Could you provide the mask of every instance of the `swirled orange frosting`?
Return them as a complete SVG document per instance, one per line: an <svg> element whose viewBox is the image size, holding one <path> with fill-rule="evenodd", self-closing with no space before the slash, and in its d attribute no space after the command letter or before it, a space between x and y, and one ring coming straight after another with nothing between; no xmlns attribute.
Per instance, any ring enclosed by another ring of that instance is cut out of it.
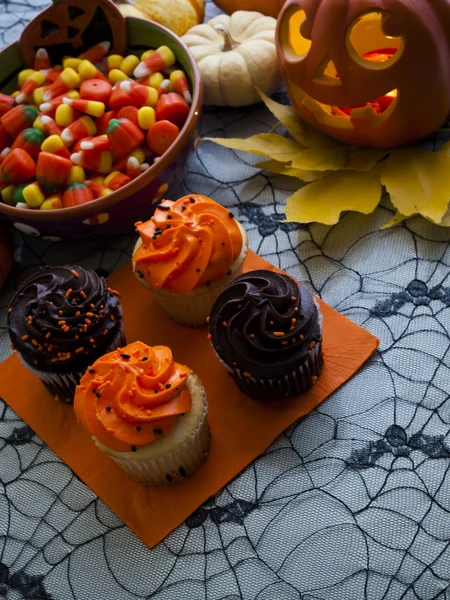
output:
<svg viewBox="0 0 450 600"><path fill-rule="evenodd" d="M191 370L187 367L173 361L171 350L164 346L149 347L141 342L136 342L105 355L96 361L83 377L76 391L74 407L77 420L104 445L113 450L121 452L128 452L152 441L171 430L175 425L179 416L190 410L192 401L186 382Z"/></svg>
<svg viewBox="0 0 450 600"><path fill-rule="evenodd" d="M223 279L242 250L242 234L232 214L225 208L211 199L200 195L190 195L175 201L165 200L156 208L155 213L149 221L136 224L142 244L132 257L135 267L154 289L164 288L179 294L185 294L211 282Z"/></svg>

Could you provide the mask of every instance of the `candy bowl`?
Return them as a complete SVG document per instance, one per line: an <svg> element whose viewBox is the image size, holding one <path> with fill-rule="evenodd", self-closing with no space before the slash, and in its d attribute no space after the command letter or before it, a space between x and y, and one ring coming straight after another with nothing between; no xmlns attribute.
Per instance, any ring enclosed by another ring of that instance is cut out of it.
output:
<svg viewBox="0 0 450 600"><path fill-rule="evenodd" d="M199 125L202 101L202 82L196 63L190 52L175 34L159 24L134 17L124 17L110 0L101 0L95 3L90 0L55 0L52 5L41 13L26 26L19 41L12 44L0 52L0 93L10 95L18 90L17 76L20 72L31 67L39 48L45 48L52 65L60 65L67 56L78 57L97 44L108 42L109 54L125 56L132 54L139 57L148 50L155 50L163 46L171 50L176 60L175 66L167 70L167 78L176 67L184 72L190 89L190 101L189 112L175 141L158 156L153 152L150 166L121 187L88 202L50 210L18 207L13 203L0 202L0 218L8 221L21 232L50 239L104 235L132 231L135 223L149 218L159 200L165 196L170 198L171 188L182 181L186 171L189 158L195 150L199 137ZM151 154L144 139L143 147Z"/></svg>

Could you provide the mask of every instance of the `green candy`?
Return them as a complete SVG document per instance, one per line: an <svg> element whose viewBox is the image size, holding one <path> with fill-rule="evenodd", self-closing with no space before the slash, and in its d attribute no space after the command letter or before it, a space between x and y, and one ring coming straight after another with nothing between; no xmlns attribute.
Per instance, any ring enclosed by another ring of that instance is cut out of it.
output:
<svg viewBox="0 0 450 600"><path fill-rule="evenodd" d="M30 124L34 123L39 114L39 112L34 106L26 105L22 105L22 109L26 117Z"/></svg>
<svg viewBox="0 0 450 600"><path fill-rule="evenodd" d="M22 136L23 134L23 139L33 145L41 146L46 137L44 133L38 129L34 128L28 128L23 131Z"/></svg>
<svg viewBox="0 0 450 600"><path fill-rule="evenodd" d="M19 202L25 203L26 202L23 196L23 189L29 184L27 183L21 183L16 186L13 197L13 201L16 206Z"/></svg>

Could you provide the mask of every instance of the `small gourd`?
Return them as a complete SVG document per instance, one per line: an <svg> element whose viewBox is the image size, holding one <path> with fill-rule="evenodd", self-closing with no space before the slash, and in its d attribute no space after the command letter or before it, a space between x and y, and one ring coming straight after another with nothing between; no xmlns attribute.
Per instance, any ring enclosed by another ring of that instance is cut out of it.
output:
<svg viewBox="0 0 450 600"><path fill-rule="evenodd" d="M238 11L229 16L221 14L205 24L198 25L189 30L187 34L181 38L191 51L199 67L204 84L205 104L209 105L235 107L250 105L261 102L257 88L270 96L280 87L282 80L280 70L278 66L275 41L276 20L257 12Z"/></svg>

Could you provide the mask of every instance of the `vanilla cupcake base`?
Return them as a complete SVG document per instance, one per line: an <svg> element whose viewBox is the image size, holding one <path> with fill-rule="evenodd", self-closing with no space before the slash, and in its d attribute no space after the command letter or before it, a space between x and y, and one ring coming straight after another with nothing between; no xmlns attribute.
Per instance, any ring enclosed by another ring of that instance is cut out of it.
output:
<svg viewBox="0 0 450 600"><path fill-rule="evenodd" d="M177 424L171 432L162 436L153 442L140 447L134 452L117 452L110 449L93 438L99 448L116 462L126 473L130 478L146 485L165 485L184 478L194 472L204 460L208 451L210 440L210 433L207 418L207 411L208 407L205 390L198 376L193 374L188 377L186 384L192 397L192 406L190 410L179 418Z"/></svg>
<svg viewBox="0 0 450 600"><path fill-rule="evenodd" d="M214 302L220 293L231 280L242 274L243 270L243 265L248 252L248 237L244 228L237 222L242 235L242 248L240 254L231 266L229 275L218 281L213 282L208 286L204 286L185 294L178 294L162 288L157 289L153 288L137 270L134 262L133 269L140 282L151 291L152 291L161 308L166 314L170 318L177 323L186 326L201 326L206 325L207 320ZM134 247L133 255L143 243L140 238Z"/></svg>

